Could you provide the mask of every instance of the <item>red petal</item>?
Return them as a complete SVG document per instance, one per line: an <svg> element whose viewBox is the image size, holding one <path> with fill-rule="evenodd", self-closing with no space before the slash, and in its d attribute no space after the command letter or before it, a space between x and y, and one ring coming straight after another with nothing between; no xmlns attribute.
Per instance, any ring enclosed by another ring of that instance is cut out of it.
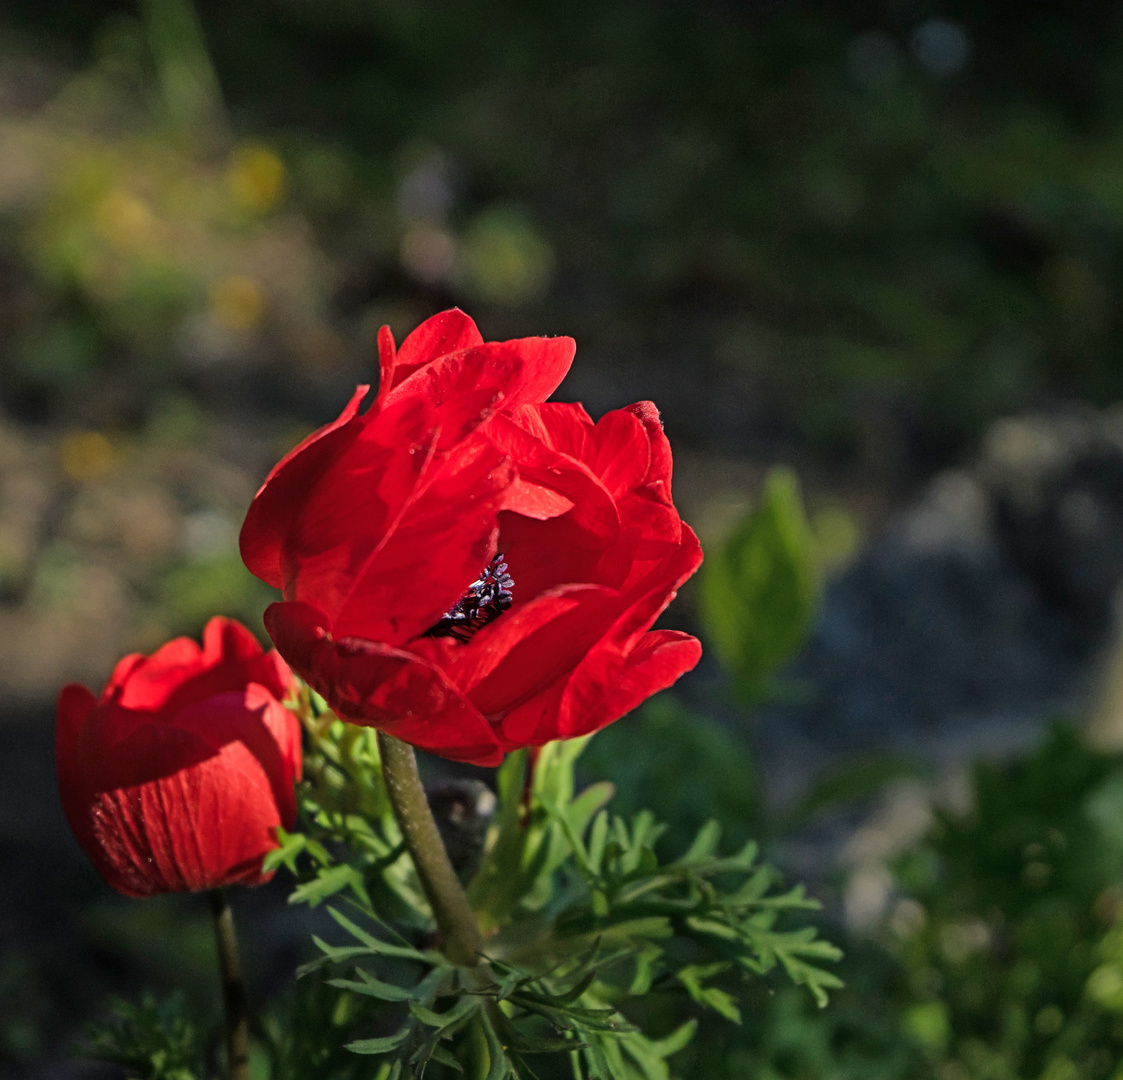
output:
<svg viewBox="0 0 1123 1080"><path fill-rule="evenodd" d="M548 487L537 484L517 476L508 488L503 500L503 508L514 511L523 516L539 520L545 520L565 514L575 506L574 501Z"/></svg>
<svg viewBox="0 0 1123 1080"><path fill-rule="evenodd" d="M629 410L616 410L606 414L591 432L588 465L617 500L643 483L649 471L651 460L650 440L643 424Z"/></svg>
<svg viewBox="0 0 1123 1080"><path fill-rule="evenodd" d="M171 723L177 728L197 736L217 754L230 742L239 741L251 752L269 781L273 800L279 811L282 825L290 829L295 822L296 812L294 784L301 774L301 728L295 714L280 703L263 686L251 685L241 693L226 693L194 704L177 715Z"/></svg>
<svg viewBox="0 0 1123 1080"><path fill-rule="evenodd" d="M379 394L380 399L394 386L401 382L420 367L450 353L483 344L483 339L473 321L463 311L453 308L433 316L418 326L403 342L397 353L391 377L382 381Z"/></svg>
<svg viewBox="0 0 1123 1080"><path fill-rule="evenodd" d="M335 622L354 597L363 610L353 609L342 632L399 643L425 630L458 598L488 560L500 492L512 479L499 451L470 432L485 418L477 394L454 399L442 407L416 397L404 399L371 418L349 448L303 491L292 494L299 501L284 546L285 599L310 601ZM388 578L395 566L424 571L413 581ZM432 558L439 545L443 548L441 559Z"/></svg>
<svg viewBox="0 0 1123 1080"><path fill-rule="evenodd" d="M359 386L348 405L336 420L310 435L284 457L271 471L251 504L241 530L239 540L242 559L251 572L276 589L284 586L283 554L293 522L310 487L351 444L363 426L357 420L358 408L369 387Z"/></svg>
<svg viewBox="0 0 1123 1080"><path fill-rule="evenodd" d="M651 440L643 422L629 409L616 410L608 413L595 425L581 405L548 402L540 405L525 405L511 412L511 422L549 447L583 463L612 495L617 498L643 484L648 476L651 463Z"/></svg>
<svg viewBox="0 0 1123 1080"><path fill-rule="evenodd" d="M397 356L395 344L392 332L389 326L382 326L379 331L377 337L380 365L380 379L378 393L374 407L378 409L393 384L395 369L397 365Z"/></svg>
<svg viewBox="0 0 1123 1080"><path fill-rule="evenodd" d="M196 736L177 728L148 724L115 747L119 769L150 778L127 786L107 787L96 792L91 803L91 832L95 849L86 851L111 886L133 897L163 892L205 889L237 882L257 884L269 877L261 872L261 859L276 845L275 830L280 820L269 780L254 754L240 741L229 741L216 753Z"/></svg>
<svg viewBox="0 0 1123 1080"><path fill-rule="evenodd" d="M265 612L265 624L280 651L315 690L323 695L341 717L360 724L378 727L411 744L455 760L484 765L497 765L502 757L490 725L437 667L412 653L377 642L351 637L333 641L329 636L323 615L309 604L288 602L271 605Z"/></svg>
<svg viewBox="0 0 1123 1080"><path fill-rule="evenodd" d="M102 701L114 701L126 708L155 710L162 707L170 695L176 692L184 681L205 670L202 661L202 651L198 643L186 636L168 641L149 657L130 655L118 662L102 695Z"/></svg>
<svg viewBox="0 0 1123 1080"><path fill-rule="evenodd" d="M315 598L317 605L330 612L338 608L358 568L381 543L418 489L422 476L432 465L436 436L434 411L426 402L416 401L378 416L354 432L349 446L320 473L307 476L303 487L291 491L291 517L284 543L282 573L285 595L290 599Z"/></svg>
<svg viewBox="0 0 1123 1080"><path fill-rule="evenodd" d="M204 630L204 649L185 636L168 642L150 657L130 656L119 662L102 696L102 701L112 701L124 708L172 714L192 703L226 692L242 691L249 682L257 682L268 688L281 699L291 686L291 674L276 655L267 655L249 630L235 621L222 617L214 617Z"/></svg>
<svg viewBox="0 0 1123 1080"><path fill-rule="evenodd" d="M619 534L619 517L612 496L600 480L583 462L543 442L506 415L498 415L488 426L488 436L511 460L517 469L520 485L509 490L503 502L503 509L539 519L548 492L562 496L574 505L567 519L573 528L588 534L573 541L585 547L610 545ZM535 488L545 489L540 494Z"/></svg>
<svg viewBox="0 0 1123 1080"><path fill-rule="evenodd" d="M572 670L609 629L620 612L621 598L612 590L593 585L578 585L556 590L502 616L492 625L479 632L468 647L456 650L449 659L449 673L484 716L501 715L544 689L566 672Z"/></svg>
<svg viewBox="0 0 1123 1080"><path fill-rule="evenodd" d="M650 467L644 483L662 486L665 491L666 502L670 503L672 472L672 456L669 442L663 429L658 410L651 401L641 401L626 409L638 418L647 430L651 448Z"/></svg>
<svg viewBox="0 0 1123 1080"><path fill-rule="evenodd" d="M609 646L594 650L567 679L559 680L549 691L510 713L501 723L499 731L505 751L542 743L559 738L572 738L598 730L626 714L651 695L671 685L683 674L695 666L702 653L698 640L681 632L661 630L646 633L630 653L624 654Z"/></svg>
<svg viewBox="0 0 1123 1080"><path fill-rule="evenodd" d="M339 636L352 635L399 645L425 632L447 611L495 554L498 507L512 474L503 456L490 443L479 440L465 447L436 472L436 477L409 504L378 545L355 570L332 625Z"/></svg>
<svg viewBox="0 0 1123 1080"><path fill-rule="evenodd" d="M543 401L556 389L568 371L575 351L575 343L570 338L528 338L504 342L482 344L452 352L419 367L409 376L395 385L385 400L385 405L389 406L408 397L417 396L439 405L451 398L478 390L491 389L502 393L504 407L511 408L524 403Z"/></svg>
<svg viewBox="0 0 1123 1080"><path fill-rule="evenodd" d="M563 452L579 460L584 460L586 445L595 423L580 403L547 402L542 404L526 404L510 411L511 421L539 441L552 448Z"/></svg>
<svg viewBox="0 0 1123 1080"><path fill-rule="evenodd" d="M599 543L569 514L541 521L508 512L499 514L500 533L497 549L503 552L515 584L514 595L516 607L548 591L566 585L584 583L619 589L627 579L635 558L635 538L633 534L620 534L614 542Z"/></svg>
<svg viewBox="0 0 1123 1080"><path fill-rule="evenodd" d="M651 545L659 551L658 559L646 564L637 560L625 588L629 605L619 625L614 629L613 636L619 642L629 641L642 631L646 631L659 615L675 597L677 590L698 568L702 560L701 547L693 531L682 523L682 541L674 546L658 543Z"/></svg>

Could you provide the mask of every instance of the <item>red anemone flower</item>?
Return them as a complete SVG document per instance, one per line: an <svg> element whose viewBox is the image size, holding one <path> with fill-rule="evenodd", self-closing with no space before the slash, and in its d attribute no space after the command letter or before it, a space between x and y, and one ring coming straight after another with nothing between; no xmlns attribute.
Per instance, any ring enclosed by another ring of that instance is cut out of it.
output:
<svg viewBox="0 0 1123 1080"><path fill-rule="evenodd" d="M609 413L596 425L580 405L544 403L569 369L575 346L569 338L536 338L485 344L470 318L454 309L431 318L396 347L387 327L380 332L381 386L372 406L358 412L368 387L360 387L340 417L305 440L272 470L250 507L241 534L242 557L252 572L283 592L284 600L266 609L265 625L285 660L346 720L381 728L406 742L455 760L494 766L508 750L595 732L697 664L701 645L689 634L649 628L702 559L698 543L671 501L671 452L654 406L648 401Z"/></svg>
<svg viewBox="0 0 1123 1080"><path fill-rule="evenodd" d="M248 630L232 620L216 617L205 628L202 648L189 638L173 639L148 658L134 653L119 661L99 700L84 686L72 683L61 690L57 707L56 760L61 803L76 838L103 878L119 892L138 898L168 892L201 890L234 883L260 884L272 876L262 872L262 857L276 845L276 826L293 827L296 813L293 785L302 770L299 720L280 703L293 683L291 672L274 650L266 654Z"/></svg>

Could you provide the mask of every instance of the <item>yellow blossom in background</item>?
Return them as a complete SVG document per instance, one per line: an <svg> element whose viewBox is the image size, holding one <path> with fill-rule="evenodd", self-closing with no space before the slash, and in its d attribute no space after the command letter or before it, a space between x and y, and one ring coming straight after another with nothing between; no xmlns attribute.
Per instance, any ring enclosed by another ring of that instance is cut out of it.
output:
<svg viewBox="0 0 1123 1080"><path fill-rule="evenodd" d="M263 289L252 277L238 275L221 279L212 288L209 299L209 309L214 319L226 329L240 331L252 329L262 320L269 305Z"/></svg>
<svg viewBox="0 0 1123 1080"><path fill-rule="evenodd" d="M112 470L116 461L116 453L108 438L102 433L91 431L73 432L63 438L59 446L59 456L62 469L69 479L80 482L98 479Z"/></svg>
<svg viewBox="0 0 1123 1080"><path fill-rule="evenodd" d="M284 165L275 152L263 145L251 143L241 146L232 153L226 175L228 188L235 203L241 208L256 214L263 215L276 207L283 195L285 178Z"/></svg>
<svg viewBox="0 0 1123 1080"><path fill-rule="evenodd" d="M106 194L97 205L95 211L95 227L98 235L118 251L137 251L153 244L159 230L159 223L154 213L145 201L131 192L118 187Z"/></svg>

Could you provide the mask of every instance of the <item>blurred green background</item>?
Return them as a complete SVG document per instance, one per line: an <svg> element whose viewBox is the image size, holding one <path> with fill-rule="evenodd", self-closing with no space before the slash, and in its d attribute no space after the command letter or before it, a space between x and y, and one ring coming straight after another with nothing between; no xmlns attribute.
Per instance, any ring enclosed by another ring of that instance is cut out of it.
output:
<svg viewBox="0 0 1123 1080"><path fill-rule="evenodd" d="M77 610L83 631L63 619L15 635L31 645L1 674L34 701L50 691L60 665L89 678L123 646L154 646L168 631L197 628L219 594L233 613L253 613L262 602L231 556L241 511L268 463L309 426L333 416L354 382L372 379L373 334L386 321L401 336L434 310L461 304L491 338L561 332L577 337L581 357L560 395L584 400L595 413L644 396L658 400L686 471L678 496L706 539L720 535L759 483L762 461L800 464L814 509L847 511L859 535L937 468L963 457L993 418L1056 400L1113 401L1123 382L1118 286L1123 269L1123 44L1114 8L893 3L596 3L572 5L273 0L221 3L10 0L0 17L0 593Z"/></svg>
<svg viewBox="0 0 1123 1080"><path fill-rule="evenodd" d="M1123 14L1112 4L756 1L438 4L413 0L138 0L9 0L0 11L0 639L4 759L49 790L49 714L59 684L77 678L100 686L116 657L198 629L217 610L259 625L269 592L241 568L235 539L247 503L273 460L374 376L374 333L387 322L400 338L428 315L456 303L475 317L487 339L565 333L578 339L578 362L560 394L598 413L643 397L657 401L676 449L676 500L702 536L713 569L674 611L674 625L702 627L714 659L685 698L663 697L589 749L589 771L618 780L623 810L660 791L672 843L716 813L733 839L758 834L776 845L829 808L867 802L891 780L907 802L913 767L885 759L841 769L781 814L767 807L742 732L753 707L777 689L772 673L798 649L815 617L821 587L937 470L968 460L998 417L1075 402L1108 407L1123 391ZM819 874L835 937L847 947L847 988L824 1014L788 992L755 1003L735 1037L716 1027L688 1050L683 1075L777 1078L928 1077L945 1080L1117 1078L1123 1031L1121 764L1063 731L1008 769L983 766L959 815L925 806L910 847ZM9 779L0 831L10 887L0 987L0 1065L19 1077L60 1076L57 1055L107 986L162 979L79 861L56 813L18 795ZM863 881L885 900L872 923L849 917ZM156 904L153 925L190 924L189 908ZM80 927L44 951L51 918Z"/></svg>

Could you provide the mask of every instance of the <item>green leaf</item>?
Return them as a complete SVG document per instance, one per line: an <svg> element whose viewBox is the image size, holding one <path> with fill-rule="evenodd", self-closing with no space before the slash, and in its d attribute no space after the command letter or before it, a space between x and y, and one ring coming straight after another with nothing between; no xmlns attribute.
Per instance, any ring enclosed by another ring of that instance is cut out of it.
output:
<svg viewBox="0 0 1123 1080"><path fill-rule="evenodd" d="M583 835L593 817L611 800L615 790L611 782L601 781L586 788L569 803L567 810L567 816L575 832L579 835Z"/></svg>
<svg viewBox="0 0 1123 1080"><path fill-rule="evenodd" d="M688 866L712 857L716 851L721 837L721 824L715 820L710 820L702 828L695 837L689 848L673 865L680 866Z"/></svg>
<svg viewBox="0 0 1123 1080"><path fill-rule="evenodd" d="M369 953L440 964L445 962L438 952L423 953L407 945L397 946L384 941L363 930L337 910L329 907L328 912L339 925L364 945ZM331 950L331 946L326 946L317 940L317 945L327 951Z"/></svg>
<svg viewBox="0 0 1123 1080"><path fill-rule="evenodd" d="M730 670L739 695L750 702L761 699L768 676L800 647L806 636L818 604L820 585L814 538L803 509L796 475L788 469L775 469L768 475L759 504L750 512L721 546L708 552L700 573L699 590L700 612L705 630L716 652Z"/></svg>
<svg viewBox="0 0 1123 1080"><path fill-rule="evenodd" d="M296 904L303 903L313 907L317 906L324 900L335 895L344 889L351 888L358 896L366 898L366 891L362 874L352 866L345 864L319 870L315 879L298 885L289 898L289 903Z"/></svg>
<svg viewBox="0 0 1123 1080"><path fill-rule="evenodd" d="M412 999L414 991L377 980L364 971L360 971L361 981L341 979L327 980L327 985L340 989L346 990L387 1001L406 1001Z"/></svg>
<svg viewBox="0 0 1123 1080"><path fill-rule="evenodd" d="M263 871L268 872L274 871L283 865L293 874L297 874L296 865L296 859L305 849L307 842L307 837L302 833L297 832L293 833L286 832L282 827L276 826L276 834L279 846L267 853L263 861Z"/></svg>
<svg viewBox="0 0 1123 1080"><path fill-rule="evenodd" d="M458 1072L464 1073L463 1066L455 1059L448 1049L441 1045L437 1045L432 1049L431 1058L441 1064L451 1068Z"/></svg>
<svg viewBox="0 0 1123 1080"><path fill-rule="evenodd" d="M428 1008L415 1001L410 1001L409 1008L412 1015L425 1025L439 1029L450 1027L476 1011L480 1006L480 999L473 997L463 997L455 1005L445 1012L439 1013Z"/></svg>
<svg viewBox="0 0 1123 1080"><path fill-rule="evenodd" d="M737 1024L741 1024L741 1012L732 994L718 988L704 986L704 980L726 970L729 966L726 962L712 965L686 967L677 972L677 977L694 1000L700 1004L711 1008L730 1021Z"/></svg>
<svg viewBox="0 0 1123 1080"><path fill-rule="evenodd" d="M400 1047L409 1039L411 1032L410 1026L406 1025L394 1034L386 1037L357 1040L347 1043L344 1048L356 1054L370 1055L386 1053Z"/></svg>
<svg viewBox="0 0 1123 1080"><path fill-rule="evenodd" d="M486 1013L481 1013L483 1028L489 1055L489 1068L484 1080L504 1080L511 1072L507 1056Z"/></svg>
<svg viewBox="0 0 1123 1080"><path fill-rule="evenodd" d="M698 1027L698 1022L692 1019L684 1023L669 1035L660 1040L647 1040L652 1052L660 1058L666 1058L682 1050L691 1041Z"/></svg>

